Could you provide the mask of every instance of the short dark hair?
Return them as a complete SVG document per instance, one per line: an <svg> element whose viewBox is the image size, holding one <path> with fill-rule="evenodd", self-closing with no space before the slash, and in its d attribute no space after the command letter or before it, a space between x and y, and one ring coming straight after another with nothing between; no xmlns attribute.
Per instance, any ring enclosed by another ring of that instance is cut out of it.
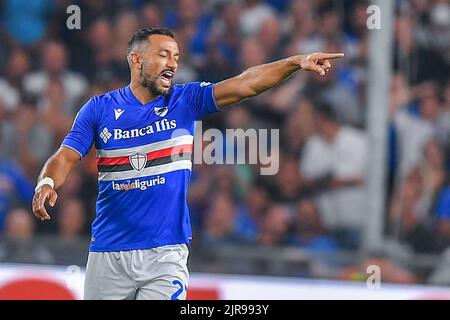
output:
<svg viewBox="0 0 450 320"><path fill-rule="evenodd" d="M175 39L175 37L174 33L170 30L166 28L160 27L162 28L154 28L148 27L150 28L142 28L136 31L131 38L128 43L127 52L127 56L133 50L134 46L147 40L149 36L157 34L158 35L163 35L168 36L174 39Z"/></svg>
<svg viewBox="0 0 450 320"><path fill-rule="evenodd" d="M321 100L323 101L318 102L315 108L315 112L323 118L329 121L336 122L338 122L338 118L335 110L332 105L329 102Z"/></svg>

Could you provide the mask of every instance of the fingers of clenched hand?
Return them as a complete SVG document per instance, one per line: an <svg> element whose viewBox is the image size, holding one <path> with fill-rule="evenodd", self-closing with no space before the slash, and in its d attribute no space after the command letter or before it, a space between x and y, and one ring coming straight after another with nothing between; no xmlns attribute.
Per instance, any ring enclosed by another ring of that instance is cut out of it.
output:
<svg viewBox="0 0 450 320"><path fill-rule="evenodd" d="M311 63L311 65L309 67L310 70L315 72L322 76L326 74L326 70L320 65L316 63Z"/></svg>
<svg viewBox="0 0 450 320"><path fill-rule="evenodd" d="M326 73L330 70L332 66L331 65L330 61L328 60L323 60L325 61L321 61L322 67Z"/></svg>
<svg viewBox="0 0 450 320"><path fill-rule="evenodd" d="M43 192L42 189L38 191L37 191L35 195L34 196L32 205L33 209L33 213L38 219L42 220L49 219L49 216L45 208L45 202L48 195L48 193Z"/></svg>
<svg viewBox="0 0 450 320"><path fill-rule="evenodd" d="M52 207L54 207L55 204L58 196L57 195L56 191L52 189L50 190L51 192L50 191L49 201L49 205Z"/></svg>
<svg viewBox="0 0 450 320"><path fill-rule="evenodd" d="M335 59L343 57L345 55L342 53L323 53L317 52L319 53L314 53L307 56L306 60L310 62L310 70L315 72L322 76L329 72L332 66L331 65L330 59Z"/></svg>
<svg viewBox="0 0 450 320"><path fill-rule="evenodd" d="M47 220L51 219L45 207L45 203L47 199L49 199L49 203L52 207L55 204L57 196L56 192L53 189L49 188L40 188L42 189L38 190L34 196L32 205L33 209L33 212L35 216L43 221L43 220Z"/></svg>

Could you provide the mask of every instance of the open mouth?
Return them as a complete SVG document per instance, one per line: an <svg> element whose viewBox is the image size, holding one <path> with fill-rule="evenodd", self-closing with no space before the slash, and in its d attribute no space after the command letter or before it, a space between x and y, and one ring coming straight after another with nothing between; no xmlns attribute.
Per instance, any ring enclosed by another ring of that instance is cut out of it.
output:
<svg viewBox="0 0 450 320"><path fill-rule="evenodd" d="M161 73L160 78L164 85L170 85L172 81L174 74L174 72L170 71L163 71L165 72Z"/></svg>

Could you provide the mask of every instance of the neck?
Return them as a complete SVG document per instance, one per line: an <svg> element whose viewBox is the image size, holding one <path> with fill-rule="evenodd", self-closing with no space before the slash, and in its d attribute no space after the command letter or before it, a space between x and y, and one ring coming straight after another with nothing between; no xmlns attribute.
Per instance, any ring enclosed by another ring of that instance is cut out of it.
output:
<svg viewBox="0 0 450 320"><path fill-rule="evenodd" d="M333 142L335 139L339 131L339 126L335 125L333 125L329 130L327 134L327 139L329 142Z"/></svg>
<svg viewBox="0 0 450 320"><path fill-rule="evenodd" d="M137 100L143 104L146 104L154 100L160 96L156 95L150 92L147 88L143 86L137 81L132 79L130 83L130 88L133 94L137 99Z"/></svg>

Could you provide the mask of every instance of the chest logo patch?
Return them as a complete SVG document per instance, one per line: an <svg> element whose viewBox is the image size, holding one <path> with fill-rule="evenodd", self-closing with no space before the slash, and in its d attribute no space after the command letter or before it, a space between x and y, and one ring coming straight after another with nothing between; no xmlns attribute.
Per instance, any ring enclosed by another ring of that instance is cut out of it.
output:
<svg viewBox="0 0 450 320"><path fill-rule="evenodd" d="M139 171L140 171L146 166L147 160L147 156L146 154L136 153L134 154L129 156L129 159L130 163L134 170Z"/></svg>

